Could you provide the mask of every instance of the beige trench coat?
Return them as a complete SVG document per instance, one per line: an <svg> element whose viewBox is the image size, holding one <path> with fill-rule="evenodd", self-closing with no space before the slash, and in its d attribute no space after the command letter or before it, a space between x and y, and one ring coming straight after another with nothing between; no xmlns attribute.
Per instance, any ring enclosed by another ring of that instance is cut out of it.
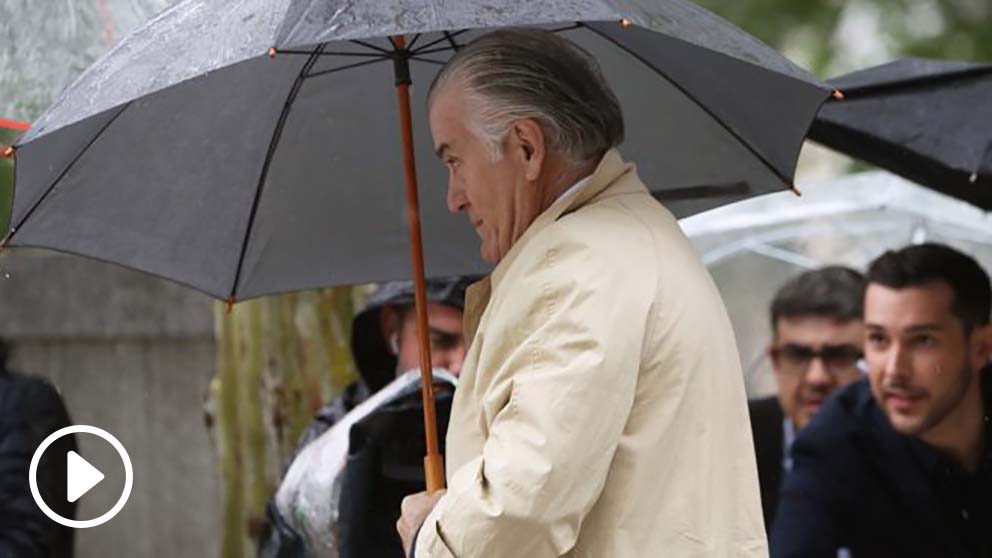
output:
<svg viewBox="0 0 992 558"><path fill-rule="evenodd" d="M611 149L587 183L573 195L558 200L532 224L486 280L471 287L466 302L466 332L471 343L453 406L447 438L448 491L420 529L415 558L564 557L600 558L683 557L762 557L767 555L756 468L740 363L729 321L715 285L671 214L652 198L632 167Z"/></svg>

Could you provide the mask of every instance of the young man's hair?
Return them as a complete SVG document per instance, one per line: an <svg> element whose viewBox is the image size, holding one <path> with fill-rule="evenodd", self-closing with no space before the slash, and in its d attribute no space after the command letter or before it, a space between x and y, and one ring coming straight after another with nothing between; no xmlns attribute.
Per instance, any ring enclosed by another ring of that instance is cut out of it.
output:
<svg viewBox="0 0 992 558"><path fill-rule="evenodd" d="M868 272L868 282L895 289L918 287L936 283L946 283L953 292L952 313L961 320L967 334L975 327L989 323L992 304L992 288L989 276L973 258L948 246L934 243L925 243L885 252L870 264Z"/></svg>
<svg viewBox="0 0 992 558"><path fill-rule="evenodd" d="M839 322L862 319L865 282L864 277L853 269L842 266L829 266L807 271L791 279L780 288L773 299L770 310L771 326L774 333L781 318L810 317L829 318Z"/></svg>

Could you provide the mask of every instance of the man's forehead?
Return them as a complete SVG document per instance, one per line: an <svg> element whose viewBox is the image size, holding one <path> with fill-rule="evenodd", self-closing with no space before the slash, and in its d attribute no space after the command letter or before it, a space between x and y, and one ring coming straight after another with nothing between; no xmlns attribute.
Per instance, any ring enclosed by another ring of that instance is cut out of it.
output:
<svg viewBox="0 0 992 558"><path fill-rule="evenodd" d="M430 114L430 124L436 156L441 157L448 150L457 149L459 135L464 133L465 125L459 111L454 107L442 96L435 101Z"/></svg>
<svg viewBox="0 0 992 558"><path fill-rule="evenodd" d="M841 344L855 342L859 342L863 333L863 322L857 318L842 320L830 317L814 315L799 315L797 316L784 316L779 318L776 329L777 335L780 341L815 345L824 344Z"/></svg>
<svg viewBox="0 0 992 558"><path fill-rule="evenodd" d="M903 328L938 325L942 324L952 317L953 292L949 286L941 281L903 288L895 288L873 283L868 286L865 297L865 312L866 322L870 327L887 326L897 326Z"/></svg>

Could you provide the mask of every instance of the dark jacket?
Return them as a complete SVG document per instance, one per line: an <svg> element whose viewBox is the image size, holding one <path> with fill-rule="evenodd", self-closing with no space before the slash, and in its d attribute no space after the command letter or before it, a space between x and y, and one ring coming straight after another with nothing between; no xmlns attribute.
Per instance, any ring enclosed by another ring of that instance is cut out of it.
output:
<svg viewBox="0 0 992 558"><path fill-rule="evenodd" d="M969 474L956 462L915 437L902 436L893 429L872 396L867 378L839 390L798 436L792 447L793 466L784 483L771 539L771 557L834 558L847 555L856 558L965 558L992 557L992 427L989 412L992 407L992 370L986 369L983 375L985 410L985 451L977 474Z"/></svg>
<svg viewBox="0 0 992 558"><path fill-rule="evenodd" d="M30 463L37 447L53 432L70 425L69 416L58 392L45 380L9 372L0 366L0 558L64 558L73 556L73 529L59 525L44 515L31 496L28 479ZM55 512L70 519L75 517L75 504L66 501L66 453L77 450L75 436L69 435L59 439L47 450L39 464L36 478L41 496Z"/></svg>
<svg viewBox="0 0 992 558"><path fill-rule="evenodd" d="M784 441L783 424L784 416L780 405L776 396L749 401L749 411L756 456L763 514L766 531L770 532L778 502L779 490L783 475L783 445Z"/></svg>

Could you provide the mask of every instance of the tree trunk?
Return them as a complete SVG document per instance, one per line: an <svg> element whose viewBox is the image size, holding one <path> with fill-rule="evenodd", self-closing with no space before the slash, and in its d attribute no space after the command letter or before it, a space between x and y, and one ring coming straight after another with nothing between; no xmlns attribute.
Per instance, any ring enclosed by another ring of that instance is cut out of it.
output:
<svg viewBox="0 0 992 558"><path fill-rule="evenodd" d="M322 404L336 396L357 377L350 350L351 322L354 312L354 297L363 294L348 286L262 298L239 303L229 312L218 302L214 308L218 355L217 373L211 385L208 407L215 416L213 433L219 456L222 484L222 558L255 557L258 537L263 525L265 507L294 451L298 438Z"/></svg>

